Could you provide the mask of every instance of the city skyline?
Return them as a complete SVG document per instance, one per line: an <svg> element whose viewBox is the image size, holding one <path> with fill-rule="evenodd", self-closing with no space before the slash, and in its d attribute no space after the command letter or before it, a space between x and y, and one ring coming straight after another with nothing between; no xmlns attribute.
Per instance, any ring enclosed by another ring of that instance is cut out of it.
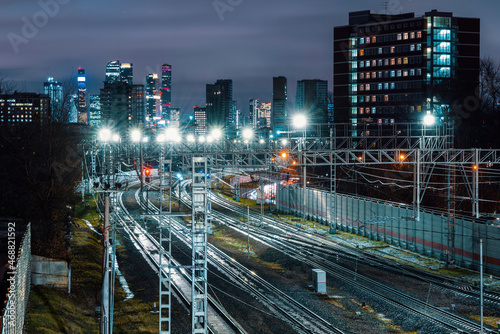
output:
<svg viewBox="0 0 500 334"><path fill-rule="evenodd" d="M60 81L76 75L78 67L86 68L88 94L97 94L102 87L107 62L117 59L134 63L134 83L143 84L148 73L161 73L161 64L171 63L176 73L172 80L172 105L180 107L184 114L191 113L194 105L204 105L205 85L223 78L233 79L234 97L243 113L247 111L248 98L257 98L263 101L272 101L272 77L285 76L288 80L288 104L292 109L295 104L296 82L305 79L328 80L328 91L332 90L333 27L347 24L347 12L364 9L380 13L386 12L382 2L362 1L351 4L338 1L315 1L311 3L288 1L286 5L259 1L232 1L233 7L215 8L212 1L194 4L186 3L128 2L113 16L107 10L113 3L102 4L92 1L82 3L65 0L48 0L30 3L9 1L1 15L4 25L0 27L5 46L0 52L0 74L19 83L19 88L42 93L42 85L49 75ZM414 12L419 16L430 10L452 11L456 16L477 17L481 18L481 57L496 57L500 52L500 44L494 36L500 25L494 14L500 9L500 3L484 0L477 2L481 6L471 6L468 1L439 1L388 1L387 13ZM26 27L37 20L38 24L32 32ZM164 20L165 12L172 13L172 20Z"/></svg>

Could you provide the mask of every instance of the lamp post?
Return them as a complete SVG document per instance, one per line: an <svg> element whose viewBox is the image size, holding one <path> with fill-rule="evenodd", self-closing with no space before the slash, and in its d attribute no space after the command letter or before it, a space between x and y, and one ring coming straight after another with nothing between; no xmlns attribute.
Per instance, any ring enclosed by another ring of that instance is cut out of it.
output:
<svg viewBox="0 0 500 334"><path fill-rule="evenodd" d="M301 154L302 161L303 179L303 213L302 222L305 223L306 219L306 203L307 205L306 196L306 162L305 145L306 133L307 119L305 115L301 114L298 114L293 117L293 126L297 129L303 129L302 141L299 140L299 151Z"/></svg>
<svg viewBox="0 0 500 334"><path fill-rule="evenodd" d="M108 154L108 158L106 160L106 152L108 148L108 142L120 143L120 137L116 134L112 134L111 130L104 128L99 131L99 140L104 144L104 167L106 174L106 180L103 178L104 200L104 218L103 241L104 246L103 253L103 281L102 285L101 314L100 327L101 333L111 334L113 330L114 285L115 275L115 249L116 245L115 238L115 228L111 228L110 223L110 176L113 166L111 159L111 153ZM113 241L111 244L110 229L113 233Z"/></svg>

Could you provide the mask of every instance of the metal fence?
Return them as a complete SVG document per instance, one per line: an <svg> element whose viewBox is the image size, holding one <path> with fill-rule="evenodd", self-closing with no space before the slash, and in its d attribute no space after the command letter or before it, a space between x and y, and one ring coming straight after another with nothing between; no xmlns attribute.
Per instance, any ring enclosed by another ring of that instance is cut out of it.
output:
<svg viewBox="0 0 500 334"><path fill-rule="evenodd" d="M420 220L415 219L415 212L412 206L373 199L341 194L332 197L329 192L307 188L305 206L301 187L278 187L277 198L277 208L279 212L295 214L300 217L305 213L307 219L314 220L324 224L331 224L333 228L367 237L374 240L379 240L429 256L443 260L447 259L449 252L454 250L454 259L457 265L467 268L479 269L479 240L483 239L485 272L500 275L500 226L477 222L475 219L466 217L455 217L454 246L453 250L448 247L449 230L447 214L429 210L420 210Z"/></svg>
<svg viewBox="0 0 500 334"><path fill-rule="evenodd" d="M26 309L27 308L31 279L31 226L29 223L22 240L19 250L15 268L10 268L16 272L9 277L7 282L10 286L7 301L3 315L2 324L2 334L19 334L23 333L23 329Z"/></svg>

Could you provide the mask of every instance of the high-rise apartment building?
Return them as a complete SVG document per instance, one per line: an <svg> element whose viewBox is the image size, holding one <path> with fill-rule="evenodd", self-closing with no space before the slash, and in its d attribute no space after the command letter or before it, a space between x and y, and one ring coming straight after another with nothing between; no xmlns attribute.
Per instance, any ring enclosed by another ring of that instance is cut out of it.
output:
<svg viewBox="0 0 500 334"><path fill-rule="evenodd" d="M113 82L120 81L121 79L121 65L119 60L109 61L106 67L105 78L105 82Z"/></svg>
<svg viewBox="0 0 500 334"><path fill-rule="evenodd" d="M277 136L277 137L287 129L287 125L286 121L287 117L287 81L286 77L280 76L278 77L273 77L273 92L272 113L271 118L272 132L273 136Z"/></svg>
<svg viewBox="0 0 500 334"><path fill-rule="evenodd" d="M170 122L170 117L171 99L171 89L172 69L172 65L168 64L162 64L161 89L161 116L167 123Z"/></svg>
<svg viewBox="0 0 500 334"><path fill-rule="evenodd" d="M121 63L120 66L120 80L126 82L130 85L133 85L133 64L131 63Z"/></svg>
<svg viewBox="0 0 500 334"><path fill-rule="evenodd" d="M173 127L179 128L180 126L180 107L171 107L170 110L170 126Z"/></svg>
<svg viewBox="0 0 500 334"><path fill-rule="evenodd" d="M101 111L100 96L98 95L89 95L89 125L93 127L100 127L101 119Z"/></svg>
<svg viewBox="0 0 500 334"><path fill-rule="evenodd" d="M154 119L158 114L160 102L159 85L159 78L157 73L151 73L146 76L146 84L145 88L146 100L146 123L145 123L148 127L154 125Z"/></svg>
<svg viewBox="0 0 500 334"><path fill-rule="evenodd" d="M26 124L30 123L43 124L49 121L50 117L50 95L34 93L16 93L12 94L6 94L0 95L0 124L14 126Z"/></svg>
<svg viewBox="0 0 500 334"><path fill-rule="evenodd" d="M232 98L232 79L226 79L222 80L217 80L215 84L206 84L206 107L207 125L217 127L229 127L235 122L234 111L237 110L234 102ZM226 131L226 135L230 135L230 131Z"/></svg>
<svg viewBox="0 0 500 334"><path fill-rule="evenodd" d="M301 80L297 82L296 99L296 112L305 114L310 124L328 124L328 103L327 98L328 84L326 80L312 79L314 80Z"/></svg>
<svg viewBox="0 0 500 334"><path fill-rule="evenodd" d="M78 70L77 82L78 88L78 101L77 105L78 111L78 122L82 124L88 124L88 117L86 91L86 79L85 70L80 67Z"/></svg>
<svg viewBox="0 0 500 334"><path fill-rule="evenodd" d="M195 134L199 135L203 135L207 133L207 118L206 109L207 108L203 107L194 106L194 116Z"/></svg>
<svg viewBox="0 0 500 334"><path fill-rule="evenodd" d="M420 17L415 17L415 13L407 13L396 15L381 15L363 11L349 13L349 25L334 27L334 92L335 122L348 122L354 124L365 122L387 123L398 122L420 122L426 114L432 114L441 119L445 119L454 104L461 104L466 96L473 96L478 83L480 55L480 21L476 18L455 17L451 12L440 12L433 10Z"/></svg>

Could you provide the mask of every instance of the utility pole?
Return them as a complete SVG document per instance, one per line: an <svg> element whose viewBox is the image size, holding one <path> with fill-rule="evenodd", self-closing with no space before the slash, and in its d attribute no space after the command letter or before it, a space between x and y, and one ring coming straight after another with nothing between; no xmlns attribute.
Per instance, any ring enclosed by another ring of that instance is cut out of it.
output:
<svg viewBox="0 0 500 334"><path fill-rule="evenodd" d="M481 329L480 333L483 334L484 321L483 316L484 299L483 288L483 242L481 238L480 241L480 321Z"/></svg>

